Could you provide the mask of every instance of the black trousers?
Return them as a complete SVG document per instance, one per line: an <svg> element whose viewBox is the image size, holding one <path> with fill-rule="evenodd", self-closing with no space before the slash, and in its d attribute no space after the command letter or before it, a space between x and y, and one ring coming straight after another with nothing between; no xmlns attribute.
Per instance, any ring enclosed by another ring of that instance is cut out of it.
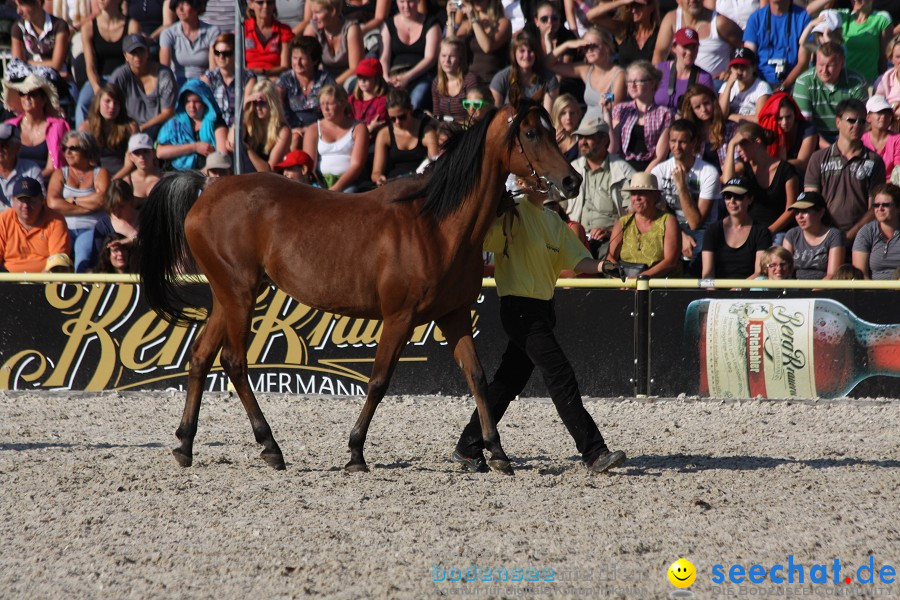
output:
<svg viewBox="0 0 900 600"><path fill-rule="evenodd" d="M500 298L502 327L510 339L498 369L488 388L488 404L495 423L499 423L512 400L524 389L535 367L539 370L560 417L575 442L577 450L588 463L607 448L599 429L584 407L573 369L553 333L556 320L553 302L521 297L505 296ZM477 409L463 431L456 449L466 456L475 456L484 449Z"/></svg>

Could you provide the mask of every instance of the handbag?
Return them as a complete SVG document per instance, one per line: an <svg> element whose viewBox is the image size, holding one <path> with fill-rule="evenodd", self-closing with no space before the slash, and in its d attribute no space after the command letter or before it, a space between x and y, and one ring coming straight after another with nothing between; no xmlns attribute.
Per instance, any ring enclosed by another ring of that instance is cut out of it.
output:
<svg viewBox="0 0 900 600"><path fill-rule="evenodd" d="M637 277L650 267L649 265L642 263L637 263L620 260L617 262L621 267L623 272L626 277Z"/></svg>

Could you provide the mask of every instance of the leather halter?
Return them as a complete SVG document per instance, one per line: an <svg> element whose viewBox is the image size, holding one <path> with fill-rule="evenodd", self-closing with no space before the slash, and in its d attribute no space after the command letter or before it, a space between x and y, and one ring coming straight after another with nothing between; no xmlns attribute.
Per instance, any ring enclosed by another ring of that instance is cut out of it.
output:
<svg viewBox="0 0 900 600"><path fill-rule="evenodd" d="M521 131L516 131L516 144L518 151L524 158L530 171L529 175L520 178L526 183L525 188L532 192L544 195L548 194L554 185L549 179L544 176L537 173L519 138ZM507 123L511 125L517 115L514 113L507 119ZM535 180L534 184L528 183L528 177ZM536 106L528 110L536 110Z"/></svg>

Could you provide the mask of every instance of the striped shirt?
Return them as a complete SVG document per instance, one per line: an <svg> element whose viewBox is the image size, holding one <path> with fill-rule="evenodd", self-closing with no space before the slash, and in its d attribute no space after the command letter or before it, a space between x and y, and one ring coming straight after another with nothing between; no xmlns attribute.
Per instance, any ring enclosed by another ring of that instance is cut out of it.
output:
<svg viewBox="0 0 900 600"><path fill-rule="evenodd" d="M629 155L628 150L632 131L639 118L640 114L634 101L618 104L613 107L613 121L618 123L618 131L621 142L622 155L625 160L649 161L656 158L656 145L663 131L671 126L673 121L673 111L668 107L655 104L650 106L644 114L644 136L646 152L638 155Z"/></svg>
<svg viewBox="0 0 900 600"><path fill-rule="evenodd" d="M801 111L804 118L812 121L818 134L830 142L834 142L837 138L836 117L835 110L839 102L845 99L855 98L865 102L868 98L866 78L852 70L843 69L836 84L826 84L818 78L814 67L806 71L796 80L793 91L793 96Z"/></svg>

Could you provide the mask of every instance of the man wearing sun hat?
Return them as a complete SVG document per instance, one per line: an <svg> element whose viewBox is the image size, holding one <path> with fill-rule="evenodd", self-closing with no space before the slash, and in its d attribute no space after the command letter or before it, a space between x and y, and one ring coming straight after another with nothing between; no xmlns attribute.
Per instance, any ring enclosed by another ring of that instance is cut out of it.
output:
<svg viewBox="0 0 900 600"><path fill-rule="evenodd" d="M68 258L71 249L71 243L67 225L63 217L45 205L45 194L40 184L35 178L23 177L16 182L12 191L12 209L0 213L0 263L8 272L42 272L62 261L59 254Z"/></svg>
<svg viewBox="0 0 900 600"><path fill-rule="evenodd" d="M572 221L580 223L588 233L591 251L594 257L604 258L608 249L610 234L617 219L628 212L630 205L630 195L622 189L635 170L618 156L609 154L609 125L598 117L587 114L582 120L574 135L578 141L579 157L572 162L573 169L584 179L577 196L561 203Z"/></svg>

